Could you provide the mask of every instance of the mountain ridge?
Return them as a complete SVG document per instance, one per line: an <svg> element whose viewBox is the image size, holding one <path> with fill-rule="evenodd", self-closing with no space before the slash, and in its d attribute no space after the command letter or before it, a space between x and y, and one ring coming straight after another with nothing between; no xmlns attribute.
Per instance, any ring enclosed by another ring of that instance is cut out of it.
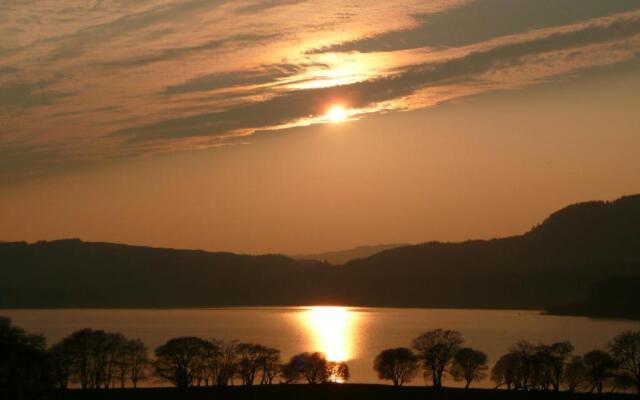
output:
<svg viewBox="0 0 640 400"><path fill-rule="evenodd" d="M640 194L608 202L583 202L560 209L525 233L504 238L458 242L431 242L387 249L367 257L351 260L337 268L332 264L311 260L299 260L280 254L254 255L147 247L69 239L54 241L0 243L0 308L112 307L116 308L287 305L328 304L362 306L557 309L569 304L580 305L595 297L593 287L611 287L601 283L616 277L640 277ZM608 304L628 304L628 302L603 301ZM614 290L606 296L617 296ZM602 315L608 310L597 310Z"/></svg>

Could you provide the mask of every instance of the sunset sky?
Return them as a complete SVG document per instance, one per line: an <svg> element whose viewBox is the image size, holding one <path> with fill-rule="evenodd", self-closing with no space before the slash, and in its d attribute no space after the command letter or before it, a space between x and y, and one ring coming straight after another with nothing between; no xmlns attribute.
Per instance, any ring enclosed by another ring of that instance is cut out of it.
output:
<svg viewBox="0 0 640 400"><path fill-rule="evenodd" d="M365 244L402 243L496 237L522 233L560 207L583 200L608 199L640 192L640 0L431 0L427 1L301 0L97 0L93 1L5 0L0 3L0 241L81 238L85 240L254 253L282 252L292 254L341 249Z"/></svg>

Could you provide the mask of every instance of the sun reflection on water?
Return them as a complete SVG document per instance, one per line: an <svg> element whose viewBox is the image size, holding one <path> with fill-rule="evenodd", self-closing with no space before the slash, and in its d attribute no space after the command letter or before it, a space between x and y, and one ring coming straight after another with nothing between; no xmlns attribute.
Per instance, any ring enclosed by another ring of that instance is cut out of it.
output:
<svg viewBox="0 0 640 400"><path fill-rule="evenodd" d="M322 307L311 307L303 313L304 324L312 337L315 346L314 351L319 351L324 353L329 361L347 361L355 357L356 343L355 331L357 320L357 313L345 307Z"/></svg>

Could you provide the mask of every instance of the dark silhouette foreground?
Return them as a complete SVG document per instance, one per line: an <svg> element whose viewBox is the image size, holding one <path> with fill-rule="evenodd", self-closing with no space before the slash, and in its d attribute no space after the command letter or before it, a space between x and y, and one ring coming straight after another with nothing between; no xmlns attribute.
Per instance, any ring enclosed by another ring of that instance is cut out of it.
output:
<svg viewBox="0 0 640 400"><path fill-rule="evenodd" d="M103 391L73 391L57 392L52 396L52 400L209 400L213 399L236 400L383 400L492 400L544 400L548 399L565 400L627 400L637 399L637 395L627 394L590 394L536 392L511 392L503 390L483 389L460 389L446 388L438 390L422 387L395 387L387 385L353 384L323 384L319 385L281 385L244 387L240 386L228 387L193 388L183 390L168 388L152 388Z"/></svg>

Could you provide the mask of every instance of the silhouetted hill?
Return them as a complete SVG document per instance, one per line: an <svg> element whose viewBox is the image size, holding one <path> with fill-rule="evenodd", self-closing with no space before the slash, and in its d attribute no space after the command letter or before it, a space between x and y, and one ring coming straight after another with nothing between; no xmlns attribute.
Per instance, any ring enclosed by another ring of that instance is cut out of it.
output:
<svg viewBox="0 0 640 400"><path fill-rule="evenodd" d="M522 235L500 239L447 243L435 242L389 249L365 258L353 260L338 268L328 264L315 261L302 261L279 255L254 256L186 250L162 249L102 243L89 243L73 240L33 243L0 243L0 307L176 307L201 306L330 304L478 308L546 308L587 302L587 297L594 298L593 285L617 277L640 277L640 195L624 197L613 202L592 202L573 205L554 213L540 225ZM618 298L629 295L609 289L598 302L619 308L628 303ZM626 314L625 310L599 310L600 314Z"/></svg>
<svg viewBox="0 0 640 400"><path fill-rule="evenodd" d="M337 265L341 265L353 260L356 259L368 257L385 250L400 247L407 246L406 242L405 244L392 244L372 245L360 246L346 250L335 251L313 254L291 256L294 258L302 260L313 260L325 262Z"/></svg>

